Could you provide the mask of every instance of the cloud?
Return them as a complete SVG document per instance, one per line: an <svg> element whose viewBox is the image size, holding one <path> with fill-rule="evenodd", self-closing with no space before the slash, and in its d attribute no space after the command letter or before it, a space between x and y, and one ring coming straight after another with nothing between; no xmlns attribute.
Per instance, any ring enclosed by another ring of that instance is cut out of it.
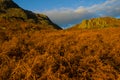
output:
<svg viewBox="0 0 120 80"><path fill-rule="evenodd" d="M102 4L100 4L94 5L87 9L90 11L94 13L99 15L100 16L111 16L115 17L120 16L120 0L108 0Z"/></svg>
<svg viewBox="0 0 120 80"><path fill-rule="evenodd" d="M53 9L55 10L44 11L43 13L49 16L50 19L57 24L61 26L68 26L70 24L75 24L80 22L81 20L85 19L94 18L92 17L107 16L111 16L116 17L120 16L120 0L106 0L104 3L100 4L96 4L89 7L87 7L81 6L75 9L67 8Z"/></svg>
<svg viewBox="0 0 120 80"><path fill-rule="evenodd" d="M69 24L73 24L77 22L79 22L83 19L86 18L90 18L91 16L95 16L95 14L91 13L84 9L75 10L71 9L64 9L66 8L57 10L46 11L45 14L47 14L49 16L52 21L58 24L63 26Z"/></svg>

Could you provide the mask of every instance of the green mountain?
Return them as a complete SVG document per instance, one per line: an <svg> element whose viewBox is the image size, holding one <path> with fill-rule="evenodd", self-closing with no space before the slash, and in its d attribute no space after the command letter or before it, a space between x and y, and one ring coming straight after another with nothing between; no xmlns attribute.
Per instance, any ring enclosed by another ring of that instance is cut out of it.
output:
<svg viewBox="0 0 120 80"><path fill-rule="evenodd" d="M0 0L0 19L4 19L9 20L11 21L12 19L12 24L15 20L15 22L18 21L24 21L25 22L34 24L40 27L40 29L63 29L61 28L57 25L52 22L46 15L42 14L38 14L34 13L31 11L25 10L20 7L15 3L11 0Z"/></svg>
<svg viewBox="0 0 120 80"><path fill-rule="evenodd" d="M83 20L80 24L76 24L76 25L70 28L71 29L90 29L101 28L114 27L120 27L120 20L115 18L109 17L101 17L97 18L93 18L89 20Z"/></svg>

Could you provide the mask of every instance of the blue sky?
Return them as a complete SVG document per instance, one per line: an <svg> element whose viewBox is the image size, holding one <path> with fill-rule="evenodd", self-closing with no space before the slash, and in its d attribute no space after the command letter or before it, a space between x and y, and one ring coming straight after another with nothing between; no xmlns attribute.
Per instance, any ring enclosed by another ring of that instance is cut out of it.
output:
<svg viewBox="0 0 120 80"><path fill-rule="evenodd" d="M62 27L65 27L73 25L77 23L79 23L84 19L89 19L95 17L106 16L119 17L120 15L120 0L37 0L39 1L31 0L14 0L14 2L15 2L21 7L25 9L33 11L33 12L46 14L52 21Z"/></svg>
<svg viewBox="0 0 120 80"><path fill-rule="evenodd" d="M100 1L94 0L41 0L37 1L33 0L26 1L28 0L13 0L22 7L26 9L28 9L34 11L42 11L54 9L61 8L65 7L63 8L76 8L80 6L87 6L85 7L90 6L94 4L98 4L103 2L106 0L98 0Z"/></svg>

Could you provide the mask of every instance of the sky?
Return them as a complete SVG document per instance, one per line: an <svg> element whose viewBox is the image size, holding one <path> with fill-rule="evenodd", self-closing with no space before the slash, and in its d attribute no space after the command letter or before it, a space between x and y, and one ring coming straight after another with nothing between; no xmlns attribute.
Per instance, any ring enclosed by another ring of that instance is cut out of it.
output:
<svg viewBox="0 0 120 80"><path fill-rule="evenodd" d="M110 16L115 17L120 17L120 0L36 0L38 1L32 0L12 0L15 2L21 7L25 9L33 11L33 12L45 14L55 23L64 28L67 27L69 27L75 24L81 23L80 22L84 19L88 19L98 17Z"/></svg>

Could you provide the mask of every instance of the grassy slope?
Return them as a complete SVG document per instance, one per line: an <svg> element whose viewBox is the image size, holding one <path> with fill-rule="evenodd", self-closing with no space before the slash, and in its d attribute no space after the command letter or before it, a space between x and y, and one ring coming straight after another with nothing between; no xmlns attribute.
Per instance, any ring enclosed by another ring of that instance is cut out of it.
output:
<svg viewBox="0 0 120 80"><path fill-rule="evenodd" d="M3 9L0 10L2 14L0 20L0 80L39 80L37 79L44 80L115 80L120 79L120 46L120 28L108 28L104 29L84 30L60 30L60 31L53 29L53 26L58 29L62 29L56 25L46 20L48 20L47 16L35 14L31 12L27 11L24 12L22 9L18 9L17 5L16 4L17 9L10 5L9 7L13 7L13 8L9 9L6 11L4 11L4 7L0 5ZM92 25L98 24L97 25L98 27L105 26L106 26L106 22L104 22L104 20L97 19L97 23L93 20L89 20L96 24L92 24L88 20L89 26L82 25L83 28L88 28ZM119 22L113 19L108 19L105 21L111 21L115 23L117 25L111 25L108 27L113 26L119 26ZM19 12L19 14L13 13L17 11ZM5 0L0 0L0 1L4 1Z"/></svg>
<svg viewBox="0 0 120 80"><path fill-rule="evenodd" d="M43 80L115 80L120 79L119 75L120 71L120 28L108 28L104 29L100 29L102 30L97 29L91 30L84 30L58 31L54 31L44 30L32 32L32 31L28 32L10 35L6 33L4 33L0 34L0 38L2 39L2 43L0 45L0 80L30 80L34 80L38 79ZM3 37L6 35L7 39Z"/></svg>
<svg viewBox="0 0 120 80"><path fill-rule="evenodd" d="M119 22L120 24L120 20L115 18L109 17L100 17L98 18L94 18L87 20L83 20L80 24L76 24L76 25L70 28L71 29L92 29L101 28L114 27L119 27L120 26Z"/></svg>

